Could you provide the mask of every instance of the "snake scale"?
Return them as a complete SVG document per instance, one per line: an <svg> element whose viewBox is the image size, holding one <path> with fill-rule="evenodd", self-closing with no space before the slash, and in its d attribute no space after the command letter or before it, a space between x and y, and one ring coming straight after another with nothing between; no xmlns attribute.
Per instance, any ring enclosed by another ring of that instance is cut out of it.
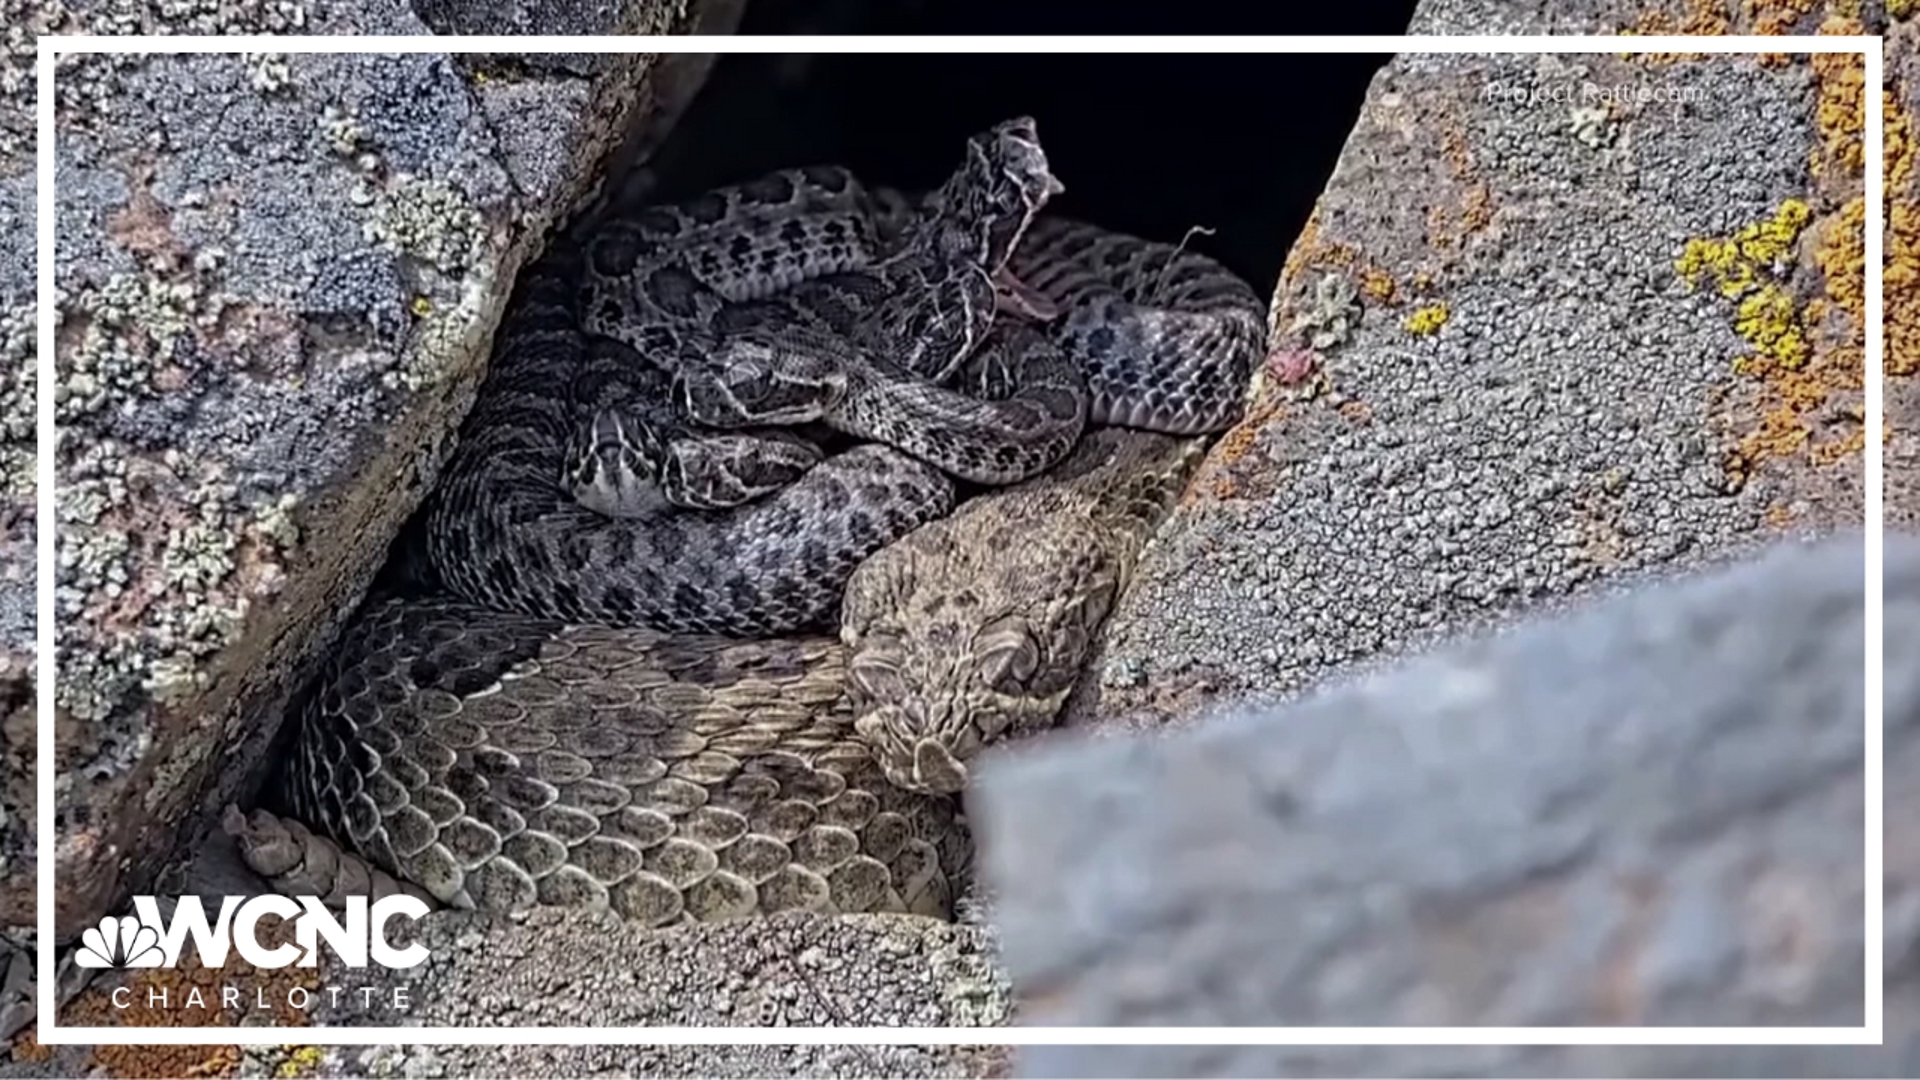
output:
<svg viewBox="0 0 1920 1080"><path fill-rule="evenodd" d="M671 207L646 207L558 241L516 284L485 381L439 482L416 517L410 588L370 598L350 622L301 713L276 808L226 818L247 862L282 890L326 895L406 887L455 906L514 912L538 904L609 910L659 926L788 910L949 913L971 856L959 804L970 761L988 745L1051 725L1155 526L1179 493L1208 433L1230 426L1265 339L1265 312L1251 288L1205 256L1040 213L1060 189L1026 117L974 136L953 179L920 199L864 190L844 169L789 170Z"/></svg>

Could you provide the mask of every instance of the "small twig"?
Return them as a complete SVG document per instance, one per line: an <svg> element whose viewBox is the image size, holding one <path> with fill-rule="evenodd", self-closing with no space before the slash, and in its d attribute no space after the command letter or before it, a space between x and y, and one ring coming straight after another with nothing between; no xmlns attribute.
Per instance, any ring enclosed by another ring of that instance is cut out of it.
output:
<svg viewBox="0 0 1920 1080"><path fill-rule="evenodd" d="M1157 298L1159 293L1165 282L1165 277L1178 255L1184 252L1190 240L1196 235L1214 236L1217 232L1215 228L1196 225L1188 228L1180 241L1164 263L1153 287L1152 294Z"/></svg>

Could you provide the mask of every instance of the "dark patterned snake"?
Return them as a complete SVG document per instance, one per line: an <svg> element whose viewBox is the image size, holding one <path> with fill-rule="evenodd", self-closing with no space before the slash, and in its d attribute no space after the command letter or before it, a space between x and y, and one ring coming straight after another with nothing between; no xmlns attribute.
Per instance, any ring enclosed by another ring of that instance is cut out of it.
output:
<svg viewBox="0 0 1920 1080"><path fill-rule="evenodd" d="M841 169L792 170L674 207L636 211L581 243L563 241L521 276L485 382L438 485L415 520L411 590L373 597L354 618L301 714L276 814L228 815L248 862L284 890L325 894L406 885L453 905L513 911L538 903L607 909L657 925L785 910L947 912L969 856L957 801L971 760L991 743L1052 724L1151 532L1186 481L1205 434L1229 426L1265 338L1264 309L1250 288L1202 255L1035 214L1057 190L1028 119L974 137L953 180L919 201L866 193ZM949 472L1012 485L955 503Z"/></svg>

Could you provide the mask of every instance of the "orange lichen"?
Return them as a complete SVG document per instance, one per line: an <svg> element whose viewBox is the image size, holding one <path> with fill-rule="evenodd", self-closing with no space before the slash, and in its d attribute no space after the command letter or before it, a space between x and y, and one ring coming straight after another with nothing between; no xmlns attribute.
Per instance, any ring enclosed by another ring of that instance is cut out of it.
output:
<svg viewBox="0 0 1920 1080"><path fill-rule="evenodd" d="M1439 154L1455 183L1463 192L1459 197L1457 210L1445 199L1436 199L1429 207L1427 217L1427 241L1431 247L1443 250L1454 248L1487 225L1492 218L1492 197L1484 182L1479 179L1467 138L1460 130L1449 128L1441 132Z"/></svg>
<svg viewBox="0 0 1920 1080"><path fill-rule="evenodd" d="M1799 22L1816 6L1817 0L1745 0L1744 6L1754 34L1773 36L1794 34ZM1760 55L1760 61L1764 66L1777 67L1791 63L1794 58L1788 54L1770 53Z"/></svg>
<svg viewBox="0 0 1920 1080"><path fill-rule="evenodd" d="M289 992L297 987L312 993L320 987L318 969L290 967L261 971L232 954L223 968L209 969L190 951L176 968L135 969L125 980L127 1007L116 1007L111 986L91 988L72 1004L63 1020L74 1025L150 1027L237 1026L247 1020L247 1001L264 1000L273 1026L302 1026L308 1023L306 1012L289 1003ZM91 1063L114 1077L222 1077L236 1075L243 1061L242 1048L234 1045L104 1045L91 1048ZM293 941L293 922L268 917L260 921L260 941L269 946ZM221 1003L221 986L239 986L242 1006L230 1008Z"/></svg>
<svg viewBox="0 0 1920 1080"><path fill-rule="evenodd" d="M1725 463L1728 472L1741 481L1765 459L1794 457L1806 450L1813 465L1828 464L1863 446L1854 431L1828 443L1814 443L1811 417L1828 403L1834 393L1860 391L1863 382L1860 350L1854 348L1822 349L1805 370L1791 371L1767 366L1766 360L1756 363L1756 373L1763 381L1764 410L1757 428L1742 438Z"/></svg>
<svg viewBox="0 0 1920 1080"><path fill-rule="evenodd" d="M1857 195L1847 201L1838 212L1818 225L1818 240L1813 257L1823 274L1825 283L1825 298L1852 317L1852 336L1858 338L1865 315L1865 197ZM1810 302L1808 312L1809 324L1818 323L1826 305L1822 303L1818 309Z"/></svg>
<svg viewBox="0 0 1920 1080"><path fill-rule="evenodd" d="M1920 370L1920 205L1920 181L1916 181L1916 139L1911 117L1899 106L1897 94L1890 88L1884 92L1885 116L1885 250L1883 276L1883 314L1885 370L1888 375L1909 376Z"/></svg>
<svg viewBox="0 0 1920 1080"><path fill-rule="evenodd" d="M1318 256L1321 248L1320 234L1320 206L1316 203L1284 261L1281 276L1282 283L1290 283L1298 280L1299 276Z"/></svg>
<svg viewBox="0 0 1920 1080"><path fill-rule="evenodd" d="M1391 305L1397 301L1397 284L1392 276L1376 267L1367 267L1360 272L1361 291L1371 299L1378 303Z"/></svg>
<svg viewBox="0 0 1920 1080"><path fill-rule="evenodd" d="M1809 451L1809 455L1815 465L1825 466L1863 450L1865 443L1865 433L1863 429L1853 431L1838 440L1811 444Z"/></svg>
<svg viewBox="0 0 1920 1080"><path fill-rule="evenodd" d="M1478 232L1491 222L1492 214L1492 201L1490 193L1485 184L1475 184L1467 194L1462 211L1461 222L1465 232L1470 233Z"/></svg>
<svg viewBox="0 0 1920 1080"><path fill-rule="evenodd" d="M1811 350L1802 364L1781 363L1778 356L1759 355L1745 360L1742 370L1760 380L1759 421L1730 452L1725 466L1738 483L1765 459L1800 457L1813 467L1832 466L1861 452L1865 442L1863 406L1852 400L1864 390L1865 250L1863 119L1864 67L1858 55L1816 54L1809 61L1816 82L1815 141L1810 157L1815 186L1834 208L1809 225L1811 244L1801 250L1820 272L1821 295L1808 301L1798 320ZM1831 4L1818 32L1824 35L1865 33L1854 11ZM1895 160L1911 140L1894 116L1888 94L1888 193L1894 192ZM1779 2L1749 5L1749 14L1791 14L1800 4ZM1765 301L1754 301L1753 321L1756 332L1771 327ZM1889 367L1892 371L1893 283L1888 277ZM1838 417L1842 421L1834 435L1823 435ZM1889 243L1889 272L1895 258ZM1836 396L1845 407L1835 410Z"/></svg>
<svg viewBox="0 0 1920 1080"><path fill-rule="evenodd" d="M1849 175L1860 172L1864 161L1862 137L1863 129L1864 60L1860 55L1844 53L1817 53L1809 59L1817 84L1815 124L1819 138L1812 152L1811 165L1817 177L1836 170ZM1866 33L1863 24L1856 18L1833 16L1824 21L1816 32L1821 35L1858 35Z"/></svg>
<svg viewBox="0 0 1920 1080"><path fill-rule="evenodd" d="M1243 420L1224 435L1212 455L1213 463L1224 468L1236 464L1251 450L1258 438L1261 430L1282 412L1282 404L1277 401L1257 402Z"/></svg>
<svg viewBox="0 0 1920 1080"><path fill-rule="evenodd" d="M1620 29L1622 36L1715 36L1730 33L1733 24L1723 5L1716 0L1692 0L1684 17L1677 19L1667 12L1657 10L1645 12L1630 26ZM1662 66L1680 61L1701 59L1705 54L1695 53L1645 53L1624 55L1652 66Z"/></svg>
<svg viewBox="0 0 1920 1080"><path fill-rule="evenodd" d="M54 1056L53 1048L38 1044L36 1028L30 1027L23 1030L14 1038L10 1051L11 1059L17 1062L39 1063L51 1060Z"/></svg>
<svg viewBox="0 0 1920 1080"><path fill-rule="evenodd" d="M1350 272L1349 276L1356 280L1360 291L1381 302L1397 302L1397 284L1394 276L1379 264L1365 257L1351 244L1323 240L1320 232L1319 210L1316 206L1284 262L1278 289L1283 292L1297 289L1302 276L1311 271L1330 272Z"/></svg>

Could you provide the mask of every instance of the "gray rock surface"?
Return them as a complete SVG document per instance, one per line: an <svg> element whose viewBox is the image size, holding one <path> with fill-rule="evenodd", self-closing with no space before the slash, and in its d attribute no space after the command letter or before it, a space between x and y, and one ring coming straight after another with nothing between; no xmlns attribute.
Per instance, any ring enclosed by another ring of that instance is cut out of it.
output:
<svg viewBox="0 0 1920 1080"><path fill-rule="evenodd" d="M18 0L0 0L0 928L17 934L16 920L5 913L31 911L36 842L33 800L36 732L32 707L37 684L34 659L35 443L35 309L36 183L31 119L36 90L31 77L35 32L43 27ZM5 1026L6 995L0 992L0 1028Z"/></svg>
<svg viewBox="0 0 1920 1080"><path fill-rule="evenodd" d="M1098 685L1085 687L1069 714L1075 724L1135 714L1145 726L1179 720L1201 702L1236 693L1274 700L1534 609L1735 554L1784 531L1816 533L1863 522L1858 351L1817 343L1798 372L1762 371L1735 325L1737 304L1708 282L1691 286L1675 265L1694 241L1719 241L1803 201L1811 206L1803 236L1846 227L1809 164L1827 81L1802 59L1770 66L1740 55L1657 63L1591 54L1562 56L1401 55L1380 72L1308 228L1291 253L1275 303L1279 355L1253 397L1249 419L1218 445L1110 623ZM1783 272L1757 267L1757 279L1798 295L1825 288L1800 235L1783 242ZM1279 369L1304 357L1311 373L1288 382ZM1559 96L1609 93L1602 106Z"/></svg>
<svg viewBox="0 0 1920 1080"><path fill-rule="evenodd" d="M409 1023L475 1025L822 1025L971 1026L1004 1023L1008 1006L1003 977L988 960L989 943L976 928L913 917L788 915L663 933L648 932L617 919L585 920L539 911L521 925L451 913L430 917L421 934L435 958L396 982L407 985L414 1004L402 1018L363 1010L314 1018L321 1023ZM430 1051L452 1076L488 1070L511 1075L578 1075L625 1068L651 1075L980 1075L1000 1059L975 1047L744 1047L722 1055L709 1048L442 1047ZM379 1075L379 1059L395 1052L343 1050L335 1052L350 1075Z"/></svg>
<svg viewBox="0 0 1920 1080"><path fill-rule="evenodd" d="M69 934L145 883L194 810L220 806L252 776L288 698L386 554L386 543L432 479L483 367L486 344L518 267L585 195L596 165L646 107L644 56L598 58L589 72L530 72L488 57L262 56L92 58L60 72L59 189L62 338L54 400L63 435L59 457L60 772L59 926ZM405 5L280 5L221 13L338 30L419 33L426 29ZM597 9L605 30L665 29L681 8L638 1Z"/></svg>

